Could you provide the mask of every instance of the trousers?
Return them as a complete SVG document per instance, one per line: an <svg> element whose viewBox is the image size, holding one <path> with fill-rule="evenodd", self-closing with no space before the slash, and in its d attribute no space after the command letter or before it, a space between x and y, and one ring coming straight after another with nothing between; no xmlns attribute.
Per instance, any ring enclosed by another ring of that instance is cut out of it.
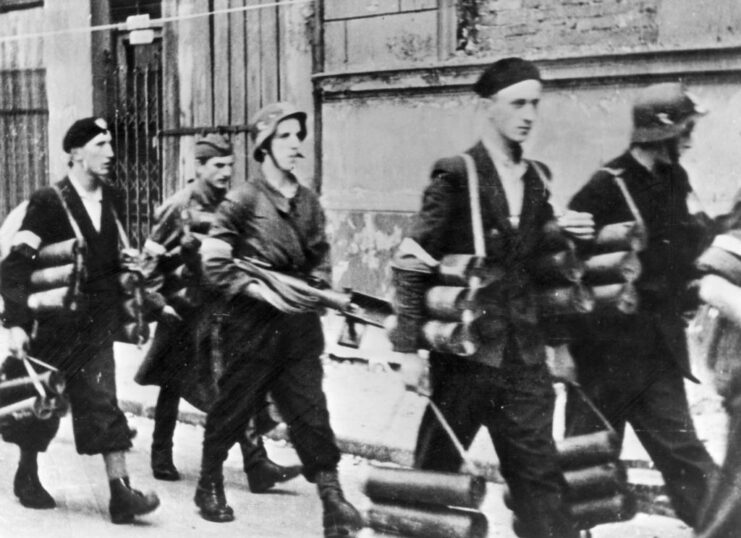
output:
<svg viewBox="0 0 741 538"><path fill-rule="evenodd" d="M487 427L500 462L500 470L510 489L515 515L519 521L517 531L523 538L565 538L578 536L561 497L566 485L558 464L552 429L554 406L554 393L546 364L524 365L509 345L509 350L500 369L448 355L431 354L432 401L437 404L464 447L468 449L481 425ZM431 410L427 408L421 423L415 454L415 466L422 469L449 472L459 472L462 460Z"/></svg>
<svg viewBox="0 0 741 538"><path fill-rule="evenodd" d="M620 315L597 331L589 331L589 338L578 339L570 346L578 374L578 379L584 390L615 429L622 440L626 423L630 423L640 441L663 476L667 491L677 516L692 528L696 526L700 503L706 493L709 479L716 469L716 465L697 436L690 412L681 371L671 356L658 327L645 317ZM576 397L570 397L567 404L566 425L568 435L581 435L604 428L590 410Z"/></svg>
<svg viewBox="0 0 741 538"><path fill-rule="evenodd" d="M224 328L224 374L219 381L219 393L206 419L203 447L202 476L218 476L230 448L242 437L251 420L266 406L265 394L270 393L288 427L289 436L303 465L305 477L311 482L318 471L335 469L341 457L329 421L326 399L322 389L323 369L320 358L324 343L319 317L315 314L284 314L266 304L249 301L242 310L233 311Z"/></svg>

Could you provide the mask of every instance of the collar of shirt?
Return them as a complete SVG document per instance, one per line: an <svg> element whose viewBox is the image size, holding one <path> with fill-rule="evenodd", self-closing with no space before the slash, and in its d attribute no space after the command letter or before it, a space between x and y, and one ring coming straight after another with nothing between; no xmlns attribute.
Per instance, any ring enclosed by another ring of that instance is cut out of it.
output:
<svg viewBox="0 0 741 538"><path fill-rule="evenodd" d="M92 191L85 190L73 177L69 176L70 183L79 196L91 222L96 231L100 233L102 217L102 205L103 196L101 184L97 184L96 189Z"/></svg>
<svg viewBox="0 0 741 538"><path fill-rule="evenodd" d="M70 182L73 187L76 191L79 196L83 201L87 200L102 203L103 195L101 186L98 183L93 191L89 191L85 190L82 186L76 179L69 175Z"/></svg>
<svg viewBox="0 0 741 538"><path fill-rule="evenodd" d="M297 187L296 194L291 198L289 198L284 195L277 189L270 184L262 177L258 179L259 183L268 197L269 197L277 209L284 214L290 214L292 207L294 207L301 194L301 186L297 179L293 176L290 177L297 183Z"/></svg>
<svg viewBox="0 0 741 538"><path fill-rule="evenodd" d="M503 188L509 209L510 213L509 219L512 226L517 229L519 222L519 216L521 212L524 198L524 183L523 178L527 170L527 163L523 158L516 163L500 148L483 140L484 146L493 162Z"/></svg>

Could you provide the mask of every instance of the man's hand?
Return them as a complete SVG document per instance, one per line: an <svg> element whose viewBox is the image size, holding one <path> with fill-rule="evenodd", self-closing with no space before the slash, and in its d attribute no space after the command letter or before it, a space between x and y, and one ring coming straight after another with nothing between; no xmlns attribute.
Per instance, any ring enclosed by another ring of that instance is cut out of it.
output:
<svg viewBox="0 0 741 538"><path fill-rule="evenodd" d="M22 358L26 356L28 349L30 340L26 331L22 327L14 326L9 328L8 343L8 349L10 354L18 358Z"/></svg>
<svg viewBox="0 0 741 538"><path fill-rule="evenodd" d="M575 239L580 240L592 240L595 236L595 226L592 213L580 212L569 210L558 218L558 224L562 231L570 235Z"/></svg>
<svg viewBox="0 0 741 538"><path fill-rule="evenodd" d="M404 353L400 358L402 378L404 382L405 389L426 396L430 396L431 392L429 366L429 360L415 353Z"/></svg>

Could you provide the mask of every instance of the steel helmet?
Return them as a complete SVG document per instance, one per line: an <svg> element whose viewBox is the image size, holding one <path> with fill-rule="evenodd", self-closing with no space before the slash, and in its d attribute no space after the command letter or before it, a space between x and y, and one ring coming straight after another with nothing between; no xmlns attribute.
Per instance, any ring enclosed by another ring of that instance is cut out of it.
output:
<svg viewBox="0 0 741 538"><path fill-rule="evenodd" d="M300 122L301 128L299 136L302 141L307 135L307 130L306 126L307 118L307 114L290 103L284 102L277 102L268 105L259 110L255 115L250 125L250 132L252 140L254 144L253 155L258 162L262 162L263 158L263 154L262 150L267 141L274 135L278 125L282 121L291 118L295 118Z"/></svg>
<svg viewBox="0 0 741 538"><path fill-rule="evenodd" d="M644 88L638 95L633 106L633 130L630 142L637 143L649 143L676 138L684 132L690 122L707 112L686 89L682 83L659 83Z"/></svg>

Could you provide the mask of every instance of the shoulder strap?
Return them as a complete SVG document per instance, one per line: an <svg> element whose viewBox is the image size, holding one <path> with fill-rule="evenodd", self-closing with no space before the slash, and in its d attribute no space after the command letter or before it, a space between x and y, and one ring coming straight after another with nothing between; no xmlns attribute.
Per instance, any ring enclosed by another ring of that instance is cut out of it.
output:
<svg viewBox="0 0 741 538"><path fill-rule="evenodd" d="M478 172L477 171L472 157L466 153L462 153L461 156L465 165L468 184L472 229L475 255L481 257L486 257L486 252L481 209Z"/></svg>
<svg viewBox="0 0 741 538"><path fill-rule="evenodd" d="M52 186L59 199L71 226L74 234L78 241L80 245L84 244L84 237L80 228L77 222L73 216L64 197L63 193L57 183L52 185Z"/></svg>
<svg viewBox="0 0 741 538"><path fill-rule="evenodd" d="M123 226L120 220L112 200L110 200L110 206L113 217L116 224L117 229L119 237L119 242L121 247L125 249L131 248L129 239Z"/></svg>
<svg viewBox="0 0 741 538"><path fill-rule="evenodd" d="M622 176L623 170L606 167L602 167L601 169L611 174L623 197L628 207L636 222L641 225L645 225L645 222L640 213L638 207L628 189Z"/></svg>

